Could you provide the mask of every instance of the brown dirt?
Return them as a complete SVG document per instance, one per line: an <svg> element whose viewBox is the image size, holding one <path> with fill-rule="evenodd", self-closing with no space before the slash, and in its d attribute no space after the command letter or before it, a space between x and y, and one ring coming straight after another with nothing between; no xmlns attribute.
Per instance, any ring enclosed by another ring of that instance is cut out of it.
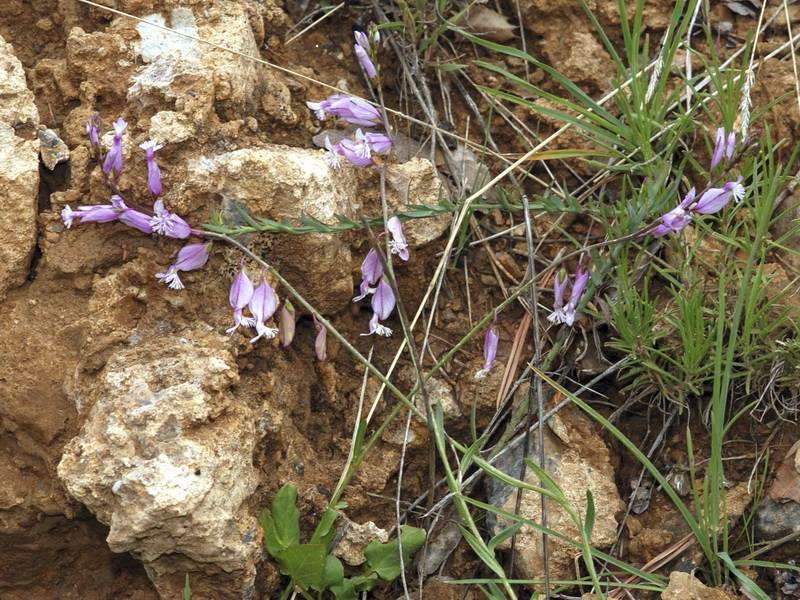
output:
<svg viewBox="0 0 800 600"><path fill-rule="evenodd" d="M73 402L76 368L86 381L96 377L114 351L128 343L130 331L180 330L193 322L206 322L221 332L228 326L227 289L231 260L216 254L203 271L187 276L191 294L169 297L151 275L168 264L177 246L162 239L156 241L120 225L90 225L65 233L57 215L65 203L102 203L107 195L89 157L82 124L96 110L109 122L127 110L125 92L133 65L125 64L124 47L107 34L108 52L120 52L115 73L85 57L75 64L68 61L67 40L74 26L88 33L107 31L113 16L71 0L7 0L0 8L0 32L24 66L42 124L58 130L73 153L72 161L51 173L42 168L38 246L26 284L9 291L0 308L4 328L0 331L0 598L104 598L147 599L159 597L141 565L128 554L112 554L105 541L109 530L68 495L55 473L65 445L79 433L83 418ZM288 350L268 343L249 349L243 337L237 350L240 381L236 392L242 403L255 408L277 390L288 390L296 402L265 419L266 433L253 458L261 473L258 490L249 503L253 514L267 505L281 485L292 482L300 488L299 507L308 532L325 507L348 453L362 371L343 349L331 343L329 361L321 365L313 358L313 329L307 316L298 325L298 338ZM252 16L264 36L263 55L267 60L334 84L344 80L353 94L368 95L353 61L351 31L358 12L325 23L285 49L281 42L290 20L277 9L263 7ZM537 23L529 39L541 56L562 69L594 96L606 92L614 66L599 46L576 3L533 0L526 9ZM262 102L255 116L262 125L257 131L221 112L214 143L235 148L270 142L311 149L314 126L304 101L324 98L326 89L281 73L275 80L288 91L296 122L281 117L278 100ZM452 272L431 347L438 357L501 299L486 253L477 246L464 254L469 270L471 297L467 298L464 270ZM394 494L399 456L398 445L380 442L356 476L344 498L350 519L390 527L394 522ZM476 383L472 376L482 363L480 345L474 342L461 352L440 377L451 386L462 414L469 415L475 401L479 431L493 417L498 378ZM625 558L643 563L681 532L667 536L669 511L657 492L651 510L637 519ZM403 270L400 285L412 309L431 276L440 243L422 249ZM417 438L406 457L403 499L410 502L426 490L427 432L416 426ZM754 453L771 433L765 427L747 422L728 455L748 457L731 461L731 480L747 481ZM329 318L365 354L372 340L360 337L370 312L351 304ZM777 62L760 81L755 102L768 101L789 89L787 62ZM478 562L462 542L445 571L451 577L474 577ZM260 567L256 597L275 597L282 588L276 568L268 560ZM512 275L524 273L526 262L515 243L498 242L492 246ZM96 290L110 276L140 291L109 294L101 323L97 321ZM646 21L654 41L661 35L671 1L652 2ZM793 137L800 126L796 114L774 107L771 121L779 127L779 137ZM201 223L207 218L209 198L183 198L187 217ZM794 425L786 424L770 444L781 457L798 436ZM144 15L174 3L160 0L133 0L123 3L131 13ZM385 370L401 340L399 336L378 344L375 365ZM511 340L524 312L520 306L504 313L502 340ZM621 454L616 465L620 490L625 494L634 467ZM165 187L179 187L182 174L168 165L174 149L164 151ZM143 189L143 161L135 159L124 186ZM452 436L469 440L467 417L446 423ZM456 131L463 131L469 112L462 103L453 107ZM521 151L511 132L495 134L508 153ZM598 0L602 20L611 30L620 17ZM643 414L626 422L625 430L635 437L649 417ZM375 424L391 411L395 403L388 396L376 409ZM428 597L451 598L440 581L428 587ZM389 103L404 104L400 86L389 82ZM487 72L471 72L482 85L500 84ZM549 128L521 108L515 112L530 125ZM405 391L414 383L407 366L397 384ZM676 451L664 453L658 464L665 467L679 460ZM681 447L684 423L679 423L669 444ZM165 106L143 108L139 124ZM696 448L702 446L702 429L693 421ZM606 390L614 402L622 401L616 388ZM577 38L583 52L569 53ZM500 349L503 363L509 346ZM750 23L735 21L742 30Z"/></svg>

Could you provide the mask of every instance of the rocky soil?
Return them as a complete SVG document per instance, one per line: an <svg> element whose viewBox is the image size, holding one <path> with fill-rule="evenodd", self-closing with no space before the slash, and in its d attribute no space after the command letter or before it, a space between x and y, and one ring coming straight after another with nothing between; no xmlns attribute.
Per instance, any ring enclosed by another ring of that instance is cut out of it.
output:
<svg viewBox="0 0 800 600"><path fill-rule="evenodd" d="M364 371L339 344L330 343L328 361L319 363L314 354L315 329L309 314L299 311L296 341L285 350L275 341L249 345L247 334L225 335L232 323L227 294L241 255L219 245L204 269L185 275L185 290L171 290L155 278L171 264L181 245L174 240L143 234L121 224L87 224L66 229L59 213L66 206L107 203L109 194L90 149L84 125L97 111L108 125L121 116L128 122L122 190L146 197L146 167L139 143L157 138L167 205L192 223L207 223L212 208L277 219L307 214L329 223L338 215L379 214L380 188L376 174L329 170L313 140L321 125L304 103L327 97L329 84L368 97L352 48L352 26L369 11L355 5L289 44L285 39L298 7L273 0L106 0L102 5L162 24L214 45L174 35L130 17L73 0L7 0L0 4L0 309L0 527L0 599L180 598L187 572L196 598L276 598L286 581L264 553L257 516L284 483L297 485L304 530L312 530L347 460ZM261 235L246 239L365 355L374 340L362 337L371 311L351 302L360 278L359 265L370 244L364 234ZM538 56L559 68L593 96L607 92L615 69L575 1L525 0L520 15ZM618 459L584 418L566 411L547 442L569 481L593 481L599 513L595 544L612 545L625 493ZM399 422L388 429L345 493L347 518L389 529L395 521L395 494L404 433ZM477 342L430 384L441 396L450 430L467 438L473 403L479 430L492 420L501 372L477 382L473 377L484 361ZM502 298L480 246L465 253L474 287L468 297L462 273L454 272L432 348L438 355L468 330L472 317L485 314ZM450 221L445 217L409 229L414 258L399 268L401 292L408 308L415 310L430 280ZM388 192L390 205L436 204L443 188L431 162L422 156L394 166ZM427 489L427 430L415 424L405 458L403 501L412 501ZM792 87L791 63L774 58L762 70L753 103L763 106ZM664 544L665 518L639 523L637 556L645 560ZM797 108L774 108L770 116L776 139L800 137ZM667 28L671 1L650 1L644 20L653 41ZM462 542L444 573L453 577L471 577L478 562ZM386 370L402 340L397 336L376 344L374 363ZM616 2L590 2L609 33L620 23ZM395 405L390 397L377 397L373 431ZM525 271L525 256L505 251L504 265L514 274ZM464 132L469 109L461 103L453 108L456 130ZM413 385L413 370L403 361L397 380L404 390ZM451 591L434 580L426 596L448 598ZM539 568L536 555L518 564L523 577ZM772 442L785 451L794 440L788 431ZM522 319L523 307L509 309L506 323ZM742 32L753 23L725 12ZM402 92L392 80L387 96L398 103ZM497 137L519 153L513 132ZM379 385L370 381L366 398L375 398ZM569 555L557 576L569 577ZM492 76L475 72L485 85L493 85ZM616 390L606 390L609 399L622 402ZM522 506L535 519L538 507ZM398 68L390 56L384 69Z"/></svg>

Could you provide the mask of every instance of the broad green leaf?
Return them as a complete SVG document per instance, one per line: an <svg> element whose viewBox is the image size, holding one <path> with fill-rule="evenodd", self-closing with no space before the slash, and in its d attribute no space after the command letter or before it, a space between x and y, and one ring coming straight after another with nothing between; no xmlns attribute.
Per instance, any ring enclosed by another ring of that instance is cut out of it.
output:
<svg viewBox="0 0 800 600"><path fill-rule="evenodd" d="M368 575L355 576L351 578L354 588L359 592L369 591L375 587L380 581L376 573L372 573Z"/></svg>
<svg viewBox="0 0 800 600"><path fill-rule="evenodd" d="M329 588L337 600L358 600L358 595L353 582L350 578L344 578L341 584L335 585Z"/></svg>
<svg viewBox="0 0 800 600"><path fill-rule="evenodd" d="M291 546L299 544L300 538L299 520L300 514L296 507L297 488L291 485L284 485L272 501L272 512L266 509L261 512L259 520L264 532L265 545L269 553L274 557L279 552Z"/></svg>
<svg viewBox="0 0 800 600"><path fill-rule="evenodd" d="M292 577L298 583L305 588L318 588L322 582L326 565L327 545L319 544L297 544L289 547L279 552L275 557L279 565L281 572Z"/></svg>
<svg viewBox="0 0 800 600"><path fill-rule="evenodd" d="M325 563L323 577L321 582L318 587L313 587L318 591L323 591L332 587L341 585L344 580L344 572L342 562L336 557L330 554L325 557Z"/></svg>
<svg viewBox="0 0 800 600"><path fill-rule="evenodd" d="M400 575L401 571L398 539L384 544L374 541L369 544L365 550L365 555L371 571L377 573L380 578L387 581L391 581ZM425 540L425 532L421 529L409 526L402 526L401 531L403 558L403 564L408 566L411 553L421 548Z"/></svg>

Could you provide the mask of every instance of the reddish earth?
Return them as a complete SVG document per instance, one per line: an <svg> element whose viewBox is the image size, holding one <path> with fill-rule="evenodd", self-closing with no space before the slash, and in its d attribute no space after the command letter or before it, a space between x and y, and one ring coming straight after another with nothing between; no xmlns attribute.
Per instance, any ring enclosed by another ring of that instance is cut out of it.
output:
<svg viewBox="0 0 800 600"><path fill-rule="evenodd" d="M147 236L119 224L64 227L58 214L65 205L104 203L108 196L85 139L84 123L97 111L108 124L125 114L131 137L142 142L155 115L168 111L206 118L183 142L166 146L159 156L171 206L193 223L207 222L210 207L220 205L223 193L204 192L205 181L189 181L187 161L205 155L276 144L311 150L318 124L304 102L323 99L330 91L307 77L369 97L352 52L352 27L373 17L355 6L332 17L287 46L283 40L293 22L280 5L252 0L231 3L136 0L106 3L140 17L186 5L203 17L201 29L243 13L263 58L295 73L267 69L257 94L206 81L203 74L183 74L179 96L150 103L129 98L130 78L142 64L135 52L136 22L72 0L7 0L0 8L0 34L21 63L41 125L56 130L71 152L71 159L51 170L41 166L35 218L27 224L36 235L30 249L15 247L23 266L4 278L0 348L0 598L150 599L160 597L137 557L109 549L109 528L69 494L56 472L66 447L83 430L114 357L132 356L144 363L157 358L135 350L142 339L165 346L188 335L205 336L232 365L226 404L217 417L234 421L238 411L253 415L255 490L240 508L252 521L286 482L298 485L303 530L311 531L335 487L348 454L364 369L338 344L330 342L328 362L318 364L313 353L314 327L302 310L295 343L285 350L270 342L249 346L245 335L220 339L229 325L228 288L239 257L231 250L216 252L204 270L186 276L187 289L173 294L152 276L166 268L180 246L172 240ZM531 0L522 4L529 51L556 66L594 97L606 93L615 69L574 1ZM368 246L362 234L344 233L352 281L342 278L331 301L323 275L317 283L305 280L305 264L317 256L293 236L265 235L252 243L310 297L331 304L324 314L365 355L373 339L361 337L371 311L349 301L359 281L358 265ZM449 275L429 348L439 358L503 297L485 248L472 246ZM393 524L402 427L398 419L382 437L344 495L350 520L390 528ZM501 372L479 382L472 378L483 362L480 341L467 344L438 379L461 411L446 422L449 434L466 442L470 437L469 416L475 402L478 431L492 420ZM769 436L774 455L782 457L798 436L795 423L782 423L776 436L763 424L747 421L730 449L732 482L747 481L755 453ZM674 517L657 491L651 509L635 520L625 559L642 563L662 551ZM446 236L414 251L414 259L401 267L399 287L408 311L416 310L446 241ZM427 432L419 424L412 426L416 437L405 456L402 502L411 502L427 490ZM753 101L761 107L792 87L790 62L773 59L762 69ZM525 272L524 242L505 239L491 243L508 287ZM424 118L402 83L398 59L385 55L387 105ZM273 562L259 558L255 586L240 597L276 598L285 583ZM784 102L769 111L774 137L796 139L800 123L796 108ZM463 541L444 568L448 578L471 578L481 569L477 560ZM658 464L665 469L682 464L685 420L677 420ZM627 500L629 479L639 474L631 459L607 440L621 496ZM649 2L644 19L651 41L661 38L673 2ZM121 187L133 191L146 189L144 159L131 153ZM192 572L196 598L231 597L212 575ZM619 43L617 3L591 2L610 37ZM646 404L638 404L622 426L635 439L655 417ZM465 101L454 96L449 123L462 135L473 118ZM373 362L385 372L402 339L397 336L377 343ZM514 305L503 314L502 340L512 341L525 310ZM610 413L626 399L617 382L604 383L602 407ZM493 137L506 153L523 152L513 131L499 127ZM715 18L736 23L734 32L744 36L754 21L726 13L717 5ZM175 577L165 577L160 591L166 598L182 587L181 562L174 563ZM396 401L386 395L378 402L371 431L392 411ZM404 392L414 385L413 370L406 359L395 379ZM483 85L506 85L494 75L471 66L468 73ZM436 580L427 587L426 598L456 597L451 589ZM525 124L546 130L554 124L538 121L529 110L513 109ZM35 140L36 126L20 121L13 128L22 140ZM528 76L550 90L558 87L536 69ZM222 32L216 43L233 45L239 34ZM498 230L509 224L507 213L490 217ZM375 196L356 198L368 209L377 207ZM509 59L504 66L523 75L523 64ZM695 445L701 449L703 432L694 419ZM413 125L397 127L411 137L422 137ZM378 384L369 382L366 402L376 396ZM573 231L586 233L587 225L577 219ZM13 237L3 234L0 245L17 244ZM544 250L551 259L563 244ZM555 178L571 176L563 166ZM591 370L589 359L576 369ZM500 351L504 364L510 345ZM677 524L670 537L682 535Z"/></svg>

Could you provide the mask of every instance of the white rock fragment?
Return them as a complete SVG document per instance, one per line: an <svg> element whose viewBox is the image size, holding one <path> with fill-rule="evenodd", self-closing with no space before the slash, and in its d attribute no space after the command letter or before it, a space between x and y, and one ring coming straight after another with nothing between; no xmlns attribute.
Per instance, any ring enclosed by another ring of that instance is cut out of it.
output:
<svg viewBox="0 0 800 600"><path fill-rule="evenodd" d="M39 124L38 112L34 102L34 96L27 86L26 76L22 65L13 52L13 47L0 37L0 96L0 176L0 208L3 218L0 228L0 301L4 298L7 291L24 283L35 247L37 234L36 223L39 180L39 141L35 133Z"/></svg>
<svg viewBox="0 0 800 600"><path fill-rule="evenodd" d="M212 577L220 587L241 597L254 583L256 562L262 551L257 539L245 540L254 520L245 504L257 486L257 475L251 459L257 436L252 412L233 397L228 387L236 380L229 375L236 367L222 337L199 328L185 340L155 334L113 355L91 391L87 418L79 436L67 445L57 473L69 492L110 527L107 543L114 552L130 552L141 560L162 597L177 597L172 574L186 572L187 566ZM151 403L141 404L141 397L151 398Z"/></svg>
<svg viewBox="0 0 800 600"><path fill-rule="evenodd" d="M364 551L371 542L376 541L383 543L388 543L389 536L387 531L378 527L372 521L362 524L350 521L347 526L343 535L335 549L333 554L349 565L356 566L363 564L367 561Z"/></svg>

